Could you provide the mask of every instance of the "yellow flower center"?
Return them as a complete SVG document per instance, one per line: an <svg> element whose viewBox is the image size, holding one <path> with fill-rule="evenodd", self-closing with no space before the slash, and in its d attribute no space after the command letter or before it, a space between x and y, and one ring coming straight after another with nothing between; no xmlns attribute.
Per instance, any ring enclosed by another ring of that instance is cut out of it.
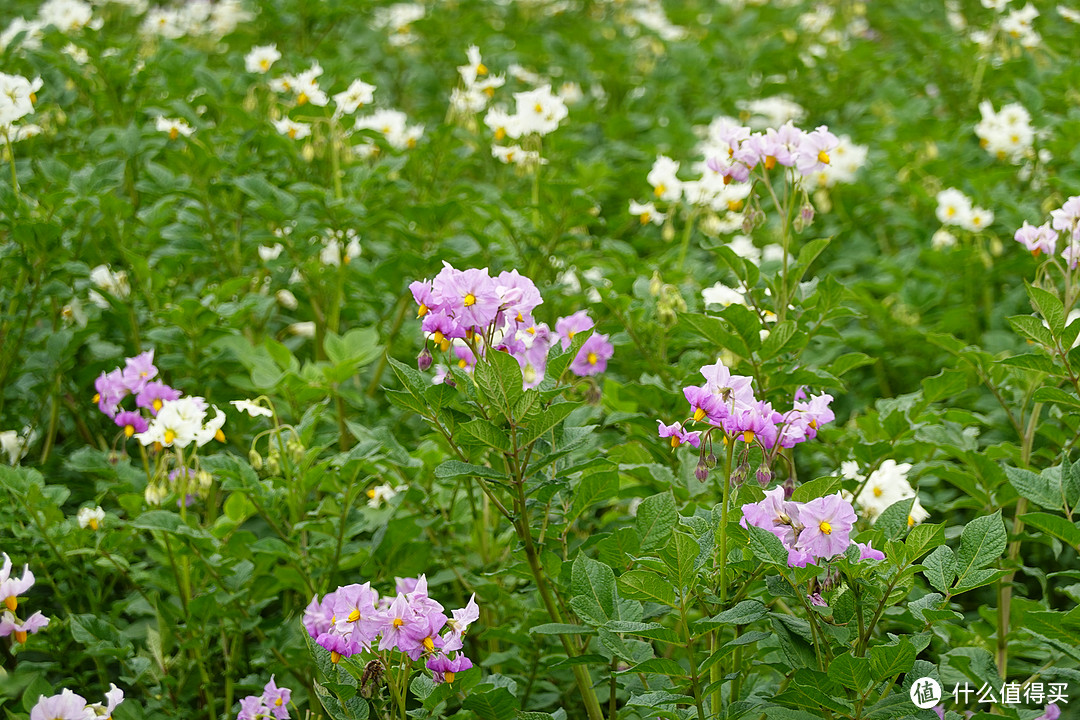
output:
<svg viewBox="0 0 1080 720"><path fill-rule="evenodd" d="M809 427L816 430L818 426L816 419L809 422Z"/></svg>
<svg viewBox="0 0 1080 720"><path fill-rule="evenodd" d="M287 132L288 137L291 139L295 139L297 134L297 132L296 128L294 128L290 127Z"/></svg>
<svg viewBox="0 0 1080 720"><path fill-rule="evenodd" d="M99 527L99 521L95 518L91 518L88 523L90 527L93 531L97 531Z"/></svg>
<svg viewBox="0 0 1080 720"><path fill-rule="evenodd" d="M542 104L538 103L536 103L534 107L534 111L539 114L543 112L543 108Z"/></svg>
<svg viewBox="0 0 1080 720"><path fill-rule="evenodd" d="M275 706L279 707L283 705L283 701L281 697L278 697L275 701Z"/></svg>
<svg viewBox="0 0 1080 720"><path fill-rule="evenodd" d="M445 338L442 332L437 330L433 336L433 341L438 344L442 344Z"/></svg>
<svg viewBox="0 0 1080 720"><path fill-rule="evenodd" d="M354 609L348 616L348 622L356 622L360 617L360 613L358 609Z"/></svg>
<svg viewBox="0 0 1080 720"><path fill-rule="evenodd" d="M374 488L367 490L367 495L369 499L374 499L376 494L376 492Z"/></svg>
<svg viewBox="0 0 1080 720"><path fill-rule="evenodd" d="M429 311L429 309L425 304L421 303L419 307L417 317L420 318L424 317Z"/></svg>
<svg viewBox="0 0 1080 720"><path fill-rule="evenodd" d="M817 159L822 163L825 164L830 164L830 158L828 154L823 150L818 153Z"/></svg>
<svg viewBox="0 0 1080 720"><path fill-rule="evenodd" d="M751 430L747 430L743 432L743 436L744 442L749 443L753 441L755 437L755 432Z"/></svg>
<svg viewBox="0 0 1080 720"><path fill-rule="evenodd" d="M404 623L403 619L399 618L395 618L392 622L393 627L398 628L400 628Z"/></svg>
<svg viewBox="0 0 1080 720"><path fill-rule="evenodd" d="M92 398L92 402L97 403L99 402L101 397L100 393L96 393Z"/></svg>
<svg viewBox="0 0 1080 720"><path fill-rule="evenodd" d="M259 67L264 71L268 70L270 65L268 59L263 59L259 61Z"/></svg>
<svg viewBox="0 0 1080 720"><path fill-rule="evenodd" d="M297 104L302 105L306 104L309 100L308 96L305 92L301 91L297 98Z"/></svg>
<svg viewBox="0 0 1080 720"><path fill-rule="evenodd" d="M656 186L654 193L657 198L658 197L662 196L666 190L666 184L661 183Z"/></svg>
<svg viewBox="0 0 1080 720"><path fill-rule="evenodd" d="M498 127L495 131L495 140L502 140L506 135L506 130L502 127Z"/></svg>
<svg viewBox="0 0 1080 720"><path fill-rule="evenodd" d="M641 225L647 224L652 216L647 212L643 212L639 217Z"/></svg>
<svg viewBox="0 0 1080 720"><path fill-rule="evenodd" d="M17 597L13 595L5 598L4 603L9 611L14 612L17 608Z"/></svg>
<svg viewBox="0 0 1080 720"><path fill-rule="evenodd" d="M464 298L463 303L465 307L470 307L476 303L476 297L472 293L468 293Z"/></svg>
<svg viewBox="0 0 1080 720"><path fill-rule="evenodd" d="M448 684L452 684L455 674L453 671L448 671L443 673L444 679Z"/></svg>
<svg viewBox="0 0 1080 720"><path fill-rule="evenodd" d="M467 367L467 361L464 359L460 359L458 363L459 368L464 369Z"/></svg>
<svg viewBox="0 0 1080 720"><path fill-rule="evenodd" d="M222 430L220 428L216 430L214 437L218 442L225 442L226 438Z"/></svg>
<svg viewBox="0 0 1080 720"><path fill-rule="evenodd" d="M672 448L676 448L680 445L680 441L678 436L673 435L670 439L670 443Z"/></svg>
<svg viewBox="0 0 1080 720"><path fill-rule="evenodd" d="M434 651L434 644L431 638L432 637L428 637L423 640L423 646L430 652Z"/></svg>
<svg viewBox="0 0 1080 720"><path fill-rule="evenodd" d="M874 487L873 490L873 495L876 497L881 497L883 493L883 490L879 487Z"/></svg>
<svg viewBox="0 0 1080 720"><path fill-rule="evenodd" d="M177 435L173 430L169 429L165 431L164 437L164 441L167 445L172 443L176 439Z"/></svg>
<svg viewBox="0 0 1080 720"><path fill-rule="evenodd" d="M177 127L171 127L168 133L170 140L174 140L178 139L179 131Z"/></svg>
<svg viewBox="0 0 1080 720"><path fill-rule="evenodd" d="M27 639L27 631L15 631L15 638L17 643L25 643Z"/></svg>
<svg viewBox="0 0 1080 720"><path fill-rule="evenodd" d="M701 408L695 410L693 417L693 421L700 421L705 418L707 413Z"/></svg>
<svg viewBox="0 0 1080 720"><path fill-rule="evenodd" d="M776 158L773 156L767 156L764 163L767 170L771 170L775 167L776 163Z"/></svg>
<svg viewBox="0 0 1080 720"><path fill-rule="evenodd" d="M909 515L907 524L910 527L914 526L915 522L913 516Z"/></svg>
<svg viewBox="0 0 1080 720"><path fill-rule="evenodd" d="M331 662L334 664L338 664L341 658L341 654L336 651L331 651Z"/></svg>
<svg viewBox="0 0 1080 720"><path fill-rule="evenodd" d="M135 432L134 425L129 424L124 427L124 433L127 438L131 438Z"/></svg>
<svg viewBox="0 0 1080 720"><path fill-rule="evenodd" d="M743 200L734 200L728 202L728 206L729 210L733 212L737 212L741 210L743 206Z"/></svg>
<svg viewBox="0 0 1080 720"><path fill-rule="evenodd" d="M832 529L830 523L826 520L822 520L819 525L819 528L822 533L826 535L831 535Z"/></svg>
<svg viewBox="0 0 1080 720"><path fill-rule="evenodd" d="M486 95L490 98L494 96L494 88L492 87L485 87L483 91Z"/></svg>
<svg viewBox="0 0 1080 720"><path fill-rule="evenodd" d="M596 353L590 352L587 357L587 362L591 365L596 365L598 361L598 357L597 357Z"/></svg>
<svg viewBox="0 0 1080 720"><path fill-rule="evenodd" d="M477 75L481 76L487 74L488 70L483 63L479 63L476 68Z"/></svg>
<svg viewBox="0 0 1080 720"><path fill-rule="evenodd" d="M577 331L572 330L569 330L567 333L567 337L572 340Z"/></svg>
<svg viewBox="0 0 1080 720"><path fill-rule="evenodd" d="M443 352L448 351L451 345L450 340L445 338L440 342L440 347Z"/></svg>
<svg viewBox="0 0 1080 720"><path fill-rule="evenodd" d="M155 412L160 411L163 405L162 400L158 399L154 399L152 403L153 408Z"/></svg>

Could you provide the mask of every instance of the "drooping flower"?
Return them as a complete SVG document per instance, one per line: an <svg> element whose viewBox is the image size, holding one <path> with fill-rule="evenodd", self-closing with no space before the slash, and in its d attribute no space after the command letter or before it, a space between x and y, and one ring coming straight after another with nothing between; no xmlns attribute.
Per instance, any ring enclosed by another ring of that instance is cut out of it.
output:
<svg viewBox="0 0 1080 720"><path fill-rule="evenodd" d="M446 683L451 684L454 682L456 674L464 671L473 667L471 660L463 655L458 655L453 659L448 658L445 654L440 653L427 660L426 667L433 672L434 681L438 684Z"/></svg>
<svg viewBox="0 0 1080 720"><path fill-rule="evenodd" d="M245 400L234 400L229 402L239 411L244 412L253 417L263 416L266 417L273 417L273 412L270 408L260 405L255 401L243 399Z"/></svg>
<svg viewBox="0 0 1080 720"><path fill-rule="evenodd" d="M12 563L7 553L2 553L4 560L0 568L0 600L12 613L17 609L18 597L26 592L35 582L34 574L29 569L29 564L25 565L23 573L21 578L12 576Z"/></svg>
<svg viewBox="0 0 1080 720"><path fill-rule="evenodd" d="M169 386L159 381L152 381L147 383L136 398L136 406L150 410L151 414L156 416L165 402L179 400L182 395L180 391Z"/></svg>
<svg viewBox="0 0 1080 720"><path fill-rule="evenodd" d="M687 432L679 421L666 426L662 421L658 419L659 428L658 433L660 438L670 438L671 447L675 448L682 444L689 444L695 448L700 447L700 440L701 432L697 431Z"/></svg>
<svg viewBox="0 0 1080 720"><path fill-rule="evenodd" d="M117 426L123 429L125 437L130 438L137 433L143 433L148 429L149 425L141 413L134 411L125 411L117 414L114 420Z"/></svg>

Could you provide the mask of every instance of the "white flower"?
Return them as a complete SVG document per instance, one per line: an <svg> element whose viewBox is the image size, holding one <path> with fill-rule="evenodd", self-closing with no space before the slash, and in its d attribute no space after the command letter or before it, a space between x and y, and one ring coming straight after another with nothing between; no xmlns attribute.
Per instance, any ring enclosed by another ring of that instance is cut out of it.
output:
<svg viewBox="0 0 1080 720"><path fill-rule="evenodd" d="M493 107L489 109L484 118L484 123L494 134L496 140L502 140L506 137L513 139L517 139L521 137L523 128L520 119L517 115L511 115L502 108Z"/></svg>
<svg viewBox="0 0 1080 720"><path fill-rule="evenodd" d="M274 126L280 134L288 136L291 139L297 140L307 138L311 133L311 127L309 124L296 122L286 117L273 122Z"/></svg>
<svg viewBox="0 0 1080 720"><path fill-rule="evenodd" d="M936 214L939 221L946 225L964 226L967 222L967 217L972 209L971 200L960 191L954 188L949 188L938 193L936 197L938 204Z"/></svg>
<svg viewBox="0 0 1080 720"><path fill-rule="evenodd" d="M272 417L272 411L268 408L257 404L253 401L244 399L246 400L235 400L229 402L239 411L243 411L253 417L261 416Z"/></svg>
<svg viewBox="0 0 1080 720"><path fill-rule="evenodd" d="M92 530L97 531L105 516L105 511L99 506L94 508L84 507L79 510L77 514L77 520L81 528L85 528L89 526Z"/></svg>
<svg viewBox="0 0 1080 720"><path fill-rule="evenodd" d="M22 46L28 49L40 49L43 24L37 20L29 21L21 17L13 19L7 27L0 34L0 50L5 50L18 35L23 34Z"/></svg>
<svg viewBox="0 0 1080 720"><path fill-rule="evenodd" d="M98 288L107 292L117 298L122 299L128 296L130 292L126 271L113 272L108 265L99 265L92 269L89 276L91 282ZM102 298L105 309L110 305Z"/></svg>
<svg viewBox="0 0 1080 720"><path fill-rule="evenodd" d="M0 452L5 452L8 456L9 465L14 465L18 464L19 460L27 454L28 450L28 438L27 438L13 430L0 432Z"/></svg>
<svg viewBox="0 0 1080 720"><path fill-rule="evenodd" d="M275 243L274 245L268 246L260 245L258 249L258 253L261 259L265 262L277 259L280 255L284 247L279 243Z"/></svg>
<svg viewBox="0 0 1080 720"><path fill-rule="evenodd" d="M275 62L281 58L281 54L277 49L275 44L253 47L251 51L245 56L245 68L247 72L265 74Z"/></svg>
<svg viewBox="0 0 1080 720"><path fill-rule="evenodd" d="M275 295L277 302L289 310L295 310L298 306L298 301L295 295L288 289L279 289Z"/></svg>
<svg viewBox="0 0 1080 720"><path fill-rule="evenodd" d="M519 93L515 93L516 111L523 134L532 134L545 135L557 129L561 121L567 117L568 111L565 102L551 91L550 85L545 85L534 90Z"/></svg>
<svg viewBox="0 0 1080 720"><path fill-rule="evenodd" d="M656 225L662 225L667 217L666 214L659 212L653 202L641 203L631 200L629 204L629 213L637 217L642 225L651 222Z"/></svg>
<svg viewBox="0 0 1080 720"><path fill-rule="evenodd" d="M68 43L61 51L72 59L77 65L84 65L88 63L90 58L88 52L84 49L72 43Z"/></svg>
<svg viewBox="0 0 1080 720"><path fill-rule="evenodd" d="M157 442L166 447L174 446L184 448L192 443L201 446L218 436L225 419L224 413L214 407L215 417L207 423L207 404L202 397L187 396L176 400L166 400L146 431L133 436L146 446Z"/></svg>
<svg viewBox="0 0 1080 720"><path fill-rule="evenodd" d="M369 507L378 508L384 503L390 500L398 494L399 490L388 484L376 486L367 490L367 495L369 499L368 503Z"/></svg>
<svg viewBox="0 0 1080 720"><path fill-rule="evenodd" d="M648 183L654 188L654 195L661 200L671 202L676 202L682 197L682 181L678 180L677 173L680 166L679 162L673 160L663 155L659 155L646 178Z"/></svg>
<svg viewBox="0 0 1080 720"><path fill-rule="evenodd" d="M35 93L42 85L40 78L31 81L20 75L10 75L0 72L0 126L9 126L26 116L34 112Z"/></svg>
<svg viewBox="0 0 1080 720"><path fill-rule="evenodd" d="M488 71L487 67L483 64L480 51L478 47L474 45L467 48L466 52L468 63L457 68L462 80L466 87L471 87L476 83L479 77L486 75Z"/></svg>
<svg viewBox="0 0 1080 720"><path fill-rule="evenodd" d="M175 140L180 136L188 137L192 135L194 130L187 122L182 119L159 117L156 120L156 130L167 133L170 140Z"/></svg>
<svg viewBox="0 0 1080 720"><path fill-rule="evenodd" d="M931 241L932 248L936 250L942 250L954 247L957 243L957 237L943 227L933 234Z"/></svg>
<svg viewBox="0 0 1080 720"><path fill-rule="evenodd" d="M39 9L39 19L43 26L53 26L63 33L77 32L92 22L92 9L90 5L80 0L47 0Z"/></svg>
<svg viewBox="0 0 1080 720"><path fill-rule="evenodd" d="M407 126L407 116L403 112L391 109L380 109L371 115L358 118L355 124L355 130L370 130L380 133L393 148L401 150L414 147L423 133L423 126Z"/></svg>
<svg viewBox="0 0 1080 720"><path fill-rule="evenodd" d="M541 158L539 152L535 151L525 150L520 146L516 144L508 146L492 145L492 156L505 164L514 164L521 167L533 167L540 165L547 164L546 159Z"/></svg>
<svg viewBox="0 0 1080 720"><path fill-rule="evenodd" d="M353 81L345 91L334 95L333 99L336 107L335 114L340 115L353 113L359 108L372 102L376 88L372 85L358 79Z"/></svg>
<svg viewBox="0 0 1080 720"><path fill-rule="evenodd" d="M1075 10L1066 6L1060 5L1056 8L1059 15L1064 19L1069 22L1080 24L1080 11Z"/></svg>
<svg viewBox="0 0 1080 720"><path fill-rule="evenodd" d="M841 477L860 482L864 479L864 476L859 473L859 466L857 461L852 460L842 462L840 471Z"/></svg>
<svg viewBox="0 0 1080 720"><path fill-rule="evenodd" d="M795 102L782 97L773 97L750 101L742 101L737 103L737 107L751 116L748 124L755 129L778 128L790 121L797 123L805 116L805 110Z"/></svg>
<svg viewBox="0 0 1080 720"><path fill-rule="evenodd" d="M972 232L979 232L983 230L993 222L994 218L994 214L992 211L978 207L973 207L965 218L965 222L961 225L963 228Z"/></svg>
<svg viewBox="0 0 1080 720"><path fill-rule="evenodd" d="M745 296L739 290L726 286L722 282L718 282L713 286L702 291L703 300L706 305L720 305L726 307L732 304L747 305Z"/></svg>
<svg viewBox="0 0 1080 720"><path fill-rule="evenodd" d="M920 522L929 516L919 502L915 492L906 478L913 465L907 463L897 463L891 459L887 459L870 475L859 495L855 500L867 518L873 523L884 510L898 501L910 498L916 498L909 514L909 525Z"/></svg>
<svg viewBox="0 0 1080 720"><path fill-rule="evenodd" d="M289 332L299 337L308 338L314 338L316 333L315 322L298 322L290 325L287 328Z"/></svg>

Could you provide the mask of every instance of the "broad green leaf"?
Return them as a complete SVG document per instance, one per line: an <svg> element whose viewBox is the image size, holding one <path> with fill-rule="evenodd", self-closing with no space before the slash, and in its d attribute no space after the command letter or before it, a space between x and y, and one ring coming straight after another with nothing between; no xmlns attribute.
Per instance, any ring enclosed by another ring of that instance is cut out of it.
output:
<svg viewBox="0 0 1080 720"><path fill-rule="evenodd" d="M677 601L675 592L670 582L662 578L657 574L647 569L635 569L623 573L618 579L618 587L621 595L635 600L659 603L672 607L677 607Z"/></svg>
<svg viewBox="0 0 1080 720"><path fill-rule="evenodd" d="M923 523L912 528L904 542L907 552L907 558L910 562L914 562L925 553L943 544L945 540L943 524L935 524Z"/></svg>
<svg viewBox="0 0 1080 720"><path fill-rule="evenodd" d="M914 663L917 654L915 648L906 637L892 645L880 645L871 648L869 652L870 671L874 681L879 682L909 671Z"/></svg>
<svg viewBox="0 0 1080 720"><path fill-rule="evenodd" d="M505 431L487 420L481 418L477 418L468 422L460 424L458 428L461 432L465 436L504 453L512 452L511 440Z"/></svg>
<svg viewBox="0 0 1080 720"><path fill-rule="evenodd" d="M664 492L644 499L638 506L636 520L636 525L643 551L653 550L666 544L678 522L678 514L673 497L670 492Z"/></svg>
<svg viewBox="0 0 1080 720"><path fill-rule="evenodd" d="M533 442L550 431L566 418L572 412L581 405L570 402L561 402L550 406L527 416L525 425L519 432L518 442L520 447L526 447Z"/></svg>
<svg viewBox="0 0 1080 720"><path fill-rule="evenodd" d="M592 506L614 498L618 494L619 484L619 474L617 470L605 468L583 476L573 491L573 501L570 513L567 518L567 524L572 523L583 513Z"/></svg>
<svg viewBox="0 0 1080 720"><path fill-rule="evenodd" d="M481 693L474 692L468 695L462 703L462 707L473 712L481 720L514 720L519 709L517 701L507 688L500 687L490 691Z"/></svg>
<svg viewBox="0 0 1080 720"><path fill-rule="evenodd" d="M680 592L689 591L696 584L697 576L694 569L697 558L700 552L700 546L697 540L684 532L676 531L668 543L660 552L661 558L670 571L669 576Z"/></svg>
<svg viewBox="0 0 1080 720"><path fill-rule="evenodd" d="M1060 472L1056 470L1041 474L1018 468L1005 466L1004 470L1011 484L1020 495L1042 507L1054 510L1061 510L1063 506L1063 498L1060 482Z"/></svg>
<svg viewBox="0 0 1080 720"><path fill-rule="evenodd" d="M1080 550L1080 528L1075 524L1062 517L1045 513L1027 513L1020 516L1021 520L1028 525L1058 538L1075 549Z"/></svg>
<svg viewBox="0 0 1080 720"><path fill-rule="evenodd" d="M801 484L795 488L790 499L795 502L806 502L821 497L834 494L840 490L843 484L840 477L824 476Z"/></svg>
<svg viewBox="0 0 1080 720"><path fill-rule="evenodd" d="M948 594L956 574L956 560L953 550L947 546L942 545L928 555L922 562L922 571L931 586L942 594Z"/></svg>
<svg viewBox="0 0 1080 720"><path fill-rule="evenodd" d="M772 533L752 525L748 525L749 547L756 558L760 561L784 567L788 567L788 553L780 540Z"/></svg>
<svg viewBox="0 0 1080 720"><path fill-rule="evenodd" d="M573 563L571 574L571 607L582 619L591 624L602 625L609 620L616 619L616 587L614 574L611 568L580 553Z"/></svg>
<svg viewBox="0 0 1080 720"><path fill-rule="evenodd" d="M1033 307L1046 321L1054 336L1060 336L1065 326L1066 316L1062 301L1053 294L1039 287L1026 283L1026 288Z"/></svg>
<svg viewBox="0 0 1080 720"><path fill-rule="evenodd" d="M874 680L871 676L870 661L863 657L854 657L847 652L834 658L827 669L827 674L830 679L845 687L860 693L866 691Z"/></svg>
<svg viewBox="0 0 1080 720"><path fill-rule="evenodd" d="M977 570L985 567L1000 557L1007 544L1007 536L1000 510L991 515L977 518L968 523L961 535L961 543L956 555L957 586L963 586L967 581L966 576Z"/></svg>

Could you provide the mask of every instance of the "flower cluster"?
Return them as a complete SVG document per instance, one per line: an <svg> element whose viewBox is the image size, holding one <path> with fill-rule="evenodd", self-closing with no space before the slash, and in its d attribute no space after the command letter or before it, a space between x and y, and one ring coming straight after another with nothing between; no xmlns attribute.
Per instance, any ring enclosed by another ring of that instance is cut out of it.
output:
<svg viewBox="0 0 1080 720"><path fill-rule="evenodd" d="M452 113L459 116L471 116L486 109L489 101L494 95L495 90L505 84L505 76L489 74L488 68L483 62L479 48L473 44L466 51L467 63L457 68L462 82L461 86L454 89L451 94L450 103Z"/></svg>
<svg viewBox="0 0 1080 720"><path fill-rule="evenodd" d="M807 401L796 399L791 410L784 413L776 412L770 403L757 399L754 394L751 377L735 375L719 360L714 364L701 368L701 373L706 381L703 385L685 387L683 392L691 411L689 422L702 422L722 430L725 436L734 440L742 439L747 444L756 442L766 449L777 447L790 448L802 442L815 438L821 425L832 421L836 418L829 406L833 398L827 394L813 396ZM698 448L701 438L685 430L682 422L667 426L659 421L660 437L670 437L673 448L686 442Z"/></svg>
<svg viewBox="0 0 1080 720"><path fill-rule="evenodd" d="M135 437L144 446L156 443L165 447L186 447L192 443L201 446L214 439L225 440L221 429L225 420L224 414L214 406L215 418L207 420L208 405L203 398L192 396L183 397L181 392L157 380L157 368L153 365L154 351L150 350L125 360L125 367L101 374L95 382L97 392L94 399L102 413L114 420L127 438ZM135 396L136 410L121 410L121 403L129 394ZM152 418L147 419L142 411L148 412Z"/></svg>
<svg viewBox="0 0 1080 720"><path fill-rule="evenodd" d="M110 690L105 693L105 701L88 705L86 699L66 688L59 694L48 697L41 695L31 711L29 720L86 720L96 718L110 718L113 712L124 700L124 692L110 682Z"/></svg>
<svg viewBox="0 0 1080 720"><path fill-rule="evenodd" d="M554 332L545 324L536 322L532 312L544 301L534 283L514 270L491 277L487 269L458 270L444 262L444 268L434 279L414 282L409 287L418 306L418 317L422 319L422 330L438 350L452 353L459 368L469 371L489 348L510 353L521 365L525 388L536 387L544 378L549 350L558 342L564 350L569 348L575 334L591 329L594 323L584 310L556 320ZM580 377L602 373L615 350L606 335L594 334L585 341L570 365L570 370ZM431 357L426 345L420 361L421 370L430 366ZM435 381L442 382L448 373L444 368Z"/></svg>
<svg viewBox="0 0 1080 720"><path fill-rule="evenodd" d="M145 35L176 39L186 36L195 37L221 38L231 33L242 23L250 20L252 16L245 8L241 0L220 0L213 3L208 1L187 3L173 7L155 7L148 11L142 25L141 30Z"/></svg>
<svg viewBox="0 0 1080 720"><path fill-rule="evenodd" d="M280 688L276 685L273 674L265 686L262 694L249 696L240 701L241 709L237 716L237 720L268 720L272 718L276 720L288 720L289 714L287 706L291 699L291 690L287 688Z"/></svg>
<svg viewBox="0 0 1080 720"><path fill-rule="evenodd" d="M1031 115L1020 103L1011 103L1003 106L1000 111L995 111L991 102L987 100L980 103L979 107L981 119L974 129L980 140L980 145L991 155L1000 160L1006 160L1017 165L1026 157L1032 155L1035 132L1031 125Z"/></svg>
<svg viewBox="0 0 1080 720"><path fill-rule="evenodd" d="M772 533L780 539L788 553L788 565L794 567L814 566L818 560L828 560L844 553L852 543L850 536L857 518L851 504L839 494L817 498L804 503L786 500L784 487L779 486L765 493L765 500L741 506L743 515L740 523L745 528L749 524ZM859 550L859 560L883 560L885 555L868 544L856 543Z"/></svg>
<svg viewBox="0 0 1080 720"><path fill-rule="evenodd" d="M34 613L23 622L14 614L18 607L18 597L26 592L35 582L34 574L30 570L27 564L21 577L12 576L12 563L7 553L1 553L4 559L0 572L0 602L5 608L0 616L0 638L13 634L16 642L25 642L28 634L35 633L49 624L50 620L39 611Z"/></svg>
<svg viewBox="0 0 1080 720"><path fill-rule="evenodd" d="M367 582L340 587L322 598L314 597L305 612L303 622L308 634L321 646L330 652L333 663L363 652L380 653L397 651L415 661L423 658L437 683L452 683L456 674L472 667L472 662L463 653L463 639L470 625L479 618L479 609L473 596L463 609L454 610L448 618L441 604L429 597L426 576L422 575L418 578L396 578L396 597L380 596Z"/></svg>
<svg viewBox="0 0 1080 720"><path fill-rule="evenodd" d="M1067 262L1070 269L1075 269L1080 259L1080 196L1072 196L1065 201L1061 207L1050 212L1050 220L1039 226L1032 226L1026 222L1014 233L1014 239L1020 243L1036 257L1043 253L1053 257L1056 250L1059 237L1065 240L1065 246L1061 252L1061 257Z"/></svg>
<svg viewBox="0 0 1080 720"><path fill-rule="evenodd" d="M722 124L717 130L718 139L727 145L727 152L710 158L707 164L712 171L721 175L726 182L747 182L755 169L762 168L767 172L778 166L794 169L798 176L807 177L822 170L832 162L830 154L839 146L839 139L824 125L810 131L801 130L789 121L777 129L769 128L762 132L752 132L750 128L733 123Z"/></svg>
<svg viewBox="0 0 1080 720"><path fill-rule="evenodd" d="M915 498L909 513L908 524L914 525L925 520L929 515L920 502L907 477L912 467L911 463L898 463L892 459L885 459L867 478L859 473L856 461L843 462L841 469L841 476L862 483L861 488L854 500L864 516L873 524L884 510L895 503L906 499Z"/></svg>
<svg viewBox="0 0 1080 720"><path fill-rule="evenodd" d="M107 265L99 265L92 269L89 275L90 282L98 289L88 291L88 299L95 305L102 309L108 309L110 305L109 301L97 291L101 290L118 299L124 299L130 295L130 286L127 276L127 272L123 270L114 271Z"/></svg>
<svg viewBox="0 0 1080 720"><path fill-rule="evenodd" d="M982 231L994 221L994 213L989 210L973 205L972 201L962 192L954 188L949 188L938 193L936 197L938 205L936 212L937 218L946 227L956 227L975 233Z"/></svg>
<svg viewBox="0 0 1080 720"><path fill-rule="evenodd" d="M39 129L35 126L27 125L16 125L16 123L34 112L34 104L36 100L36 92L41 89L43 82L39 77L32 81L20 75L11 75L0 72L0 135L9 139L13 142L37 133Z"/></svg>

